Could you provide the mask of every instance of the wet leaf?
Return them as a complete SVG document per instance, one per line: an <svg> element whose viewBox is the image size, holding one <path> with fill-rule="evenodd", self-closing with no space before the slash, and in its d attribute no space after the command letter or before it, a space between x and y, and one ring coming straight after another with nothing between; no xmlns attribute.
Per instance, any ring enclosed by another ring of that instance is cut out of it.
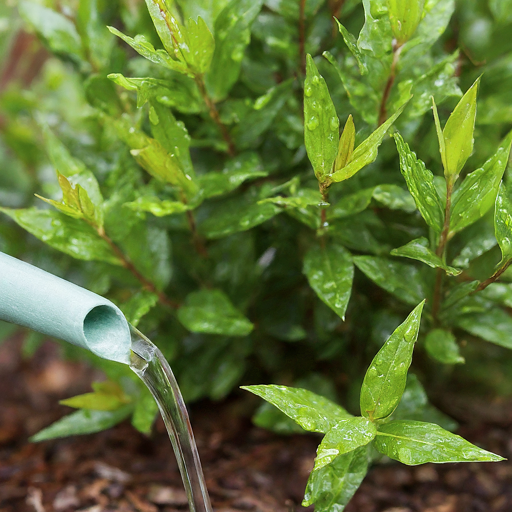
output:
<svg viewBox="0 0 512 512"><path fill-rule="evenodd" d="M452 183L455 182L466 161L470 157L473 150L473 136L476 114L476 98L479 79L477 79L472 86L464 95L459 102L450 116L442 132L441 131L435 103L433 103L436 126L439 140L441 157L446 176Z"/></svg>
<svg viewBox="0 0 512 512"><path fill-rule="evenodd" d="M459 347L453 334L449 331L442 329L434 329L428 333L425 343L425 347L430 356L436 360L444 364L457 364L464 363L465 359L461 356Z"/></svg>
<svg viewBox="0 0 512 512"><path fill-rule="evenodd" d="M416 465L431 462L440 463L455 462L501 461L505 459L500 456L479 448L460 437L447 431L435 424L416 421L410 421L398 420L380 426L374 444L378 451L391 458L408 465Z"/></svg>
<svg viewBox="0 0 512 512"><path fill-rule="evenodd" d="M317 454L313 471L317 471L334 461L339 456L347 453L366 445L374 439L377 432L375 424L367 418L361 417L354 417L347 419L343 419L337 422L325 435L317 450Z"/></svg>
<svg viewBox="0 0 512 512"><path fill-rule="evenodd" d="M417 159L416 154L410 150L408 144L406 144L400 134L396 133L394 137L400 157L400 170L406 181L409 190L420 212L426 223L438 233L442 231L444 220L444 208L440 197L435 187L432 173L426 169L425 165L421 160Z"/></svg>
<svg viewBox="0 0 512 512"><path fill-rule="evenodd" d="M390 260L385 258L370 256L357 256L352 258L356 266L373 281L378 285L404 302L413 305L424 299L427 295L426 289L418 270L414 266Z"/></svg>
<svg viewBox="0 0 512 512"><path fill-rule="evenodd" d="M452 267L446 265L439 256L436 255L429 247L429 241L424 237L416 239L399 248L392 250L390 254L394 256L399 256L414 259L422 262L433 268L442 268L448 275L455 276L460 274L462 270Z"/></svg>
<svg viewBox="0 0 512 512"><path fill-rule="evenodd" d="M417 209L413 198L409 192L398 185L388 184L383 184L376 187L373 192L373 197L376 201L389 208L395 210L402 210L406 212L411 213Z"/></svg>
<svg viewBox="0 0 512 512"><path fill-rule="evenodd" d="M304 87L305 146L316 177L320 183L325 182L332 171L332 167L338 152L339 126L339 120L324 79L319 73L312 57L308 53L307 58L307 72Z"/></svg>
<svg viewBox="0 0 512 512"><path fill-rule="evenodd" d="M258 204L271 203L282 207L291 208L306 208L309 206L324 206L329 203L324 203L320 192L316 189L303 188L297 191L295 196L279 196L267 198L259 201Z"/></svg>
<svg viewBox="0 0 512 512"><path fill-rule="evenodd" d="M512 317L501 309L494 309L485 313L468 315L457 319L457 325L461 328L473 335L495 344L508 348L512 348Z"/></svg>
<svg viewBox="0 0 512 512"><path fill-rule="evenodd" d="M502 259L498 266L500 267L507 263L512 257L512 199L509 187L504 183L502 182L499 188L498 194L496 198L495 207L494 223L495 227L495 236L502 253Z"/></svg>
<svg viewBox="0 0 512 512"><path fill-rule="evenodd" d="M305 389L274 385L254 385L252 386L242 386L241 389L244 389L262 398L276 407L291 418L303 428L308 431L326 433L334 427L339 422L352 416L342 407L324 397Z"/></svg>
<svg viewBox="0 0 512 512"><path fill-rule="evenodd" d="M205 21L199 15L196 20L189 18L186 23L187 38L190 50L189 58L194 71L198 74L203 74L208 71L212 60L215 46L215 42L212 34Z"/></svg>
<svg viewBox="0 0 512 512"><path fill-rule="evenodd" d="M508 162L512 140L512 131L502 143L495 154L491 158L486 161L482 167L467 175L461 185L454 193L452 197L452 207L450 221L450 232L453 234L472 224L486 213L495 203L500 183Z"/></svg>
<svg viewBox="0 0 512 512"><path fill-rule="evenodd" d="M204 197L207 198L224 194L232 191L239 187L245 181L267 176L268 172L264 170L257 154L252 152L245 152L229 160L221 172L209 172L197 178Z"/></svg>
<svg viewBox="0 0 512 512"><path fill-rule="evenodd" d="M316 512L327 512L335 509L341 512L359 487L367 472L368 468L368 463L367 448L364 446L352 451L336 457L334 461L320 469L312 472L309 477L302 506L307 507L314 503Z"/></svg>
<svg viewBox="0 0 512 512"><path fill-rule="evenodd" d="M253 329L253 324L237 309L233 305L227 296L219 290L200 290L202 291L193 292L188 295L184 305L178 311L178 319L189 331L213 334L221 334L229 336L247 336Z"/></svg>
<svg viewBox="0 0 512 512"><path fill-rule="evenodd" d="M368 207L374 194L375 188L371 188L363 189L359 191L341 198L337 203L327 210L327 219L345 218L354 215L363 211Z"/></svg>
<svg viewBox="0 0 512 512"><path fill-rule="evenodd" d="M399 45L401 45L409 40L414 34L422 18L425 0L388 0L389 15L393 34Z"/></svg>
<svg viewBox="0 0 512 512"><path fill-rule="evenodd" d="M127 418L133 410L133 406L130 404L122 407L114 411L97 411L82 409L62 418L39 432L29 439L33 442L39 442L51 439L66 437L74 435L81 435L94 433L102 431L112 427Z"/></svg>
<svg viewBox="0 0 512 512"><path fill-rule="evenodd" d="M336 19L335 20L338 26L339 31L342 36L347 47L350 51L358 63L360 74L363 75L367 73L368 69L366 64L366 60L364 52L359 48L357 41L353 35Z"/></svg>
<svg viewBox="0 0 512 512"><path fill-rule="evenodd" d="M44 243L75 258L90 261L103 261L117 265L122 264L113 253L110 247L97 233L92 227L80 220L69 217L56 211L48 210L39 210L34 208L17 210L5 208L0 208L1 211L11 217L15 222Z"/></svg>
<svg viewBox="0 0 512 512"><path fill-rule="evenodd" d="M209 72L206 75L206 83L213 100L217 102L225 99L231 88L238 79L245 50L250 41L250 31L252 24L259 13L264 0L231 0L219 14L215 22L214 30L215 38L215 49Z"/></svg>
<svg viewBox="0 0 512 512"><path fill-rule="evenodd" d="M136 211L142 211L151 213L158 217L182 213L190 209L188 205L179 201L166 200L162 200L154 196L140 196L135 201L123 204L125 206Z"/></svg>
<svg viewBox="0 0 512 512"><path fill-rule="evenodd" d="M335 162L335 170L345 167L350 160L354 149L355 141L355 127L352 115L349 115L346 123L339 140L338 149L338 153Z"/></svg>
<svg viewBox="0 0 512 512"><path fill-rule="evenodd" d="M341 182L351 177L363 168L373 162L376 158L378 153L378 149L386 133L393 123L399 117L409 100L407 100L397 111L380 126L364 141L354 150L351 157L345 167L336 170L329 178L334 182Z"/></svg>
<svg viewBox="0 0 512 512"><path fill-rule="evenodd" d="M311 287L314 289L319 298L343 319L345 318L345 313L351 293L353 276L353 269L352 258L349 252L340 245L329 243L324 246L318 244L312 247L306 254L304 258L304 265L303 270L307 277Z"/></svg>
<svg viewBox="0 0 512 512"><path fill-rule="evenodd" d="M457 257L452 261L453 265L463 268L469 268L470 262L477 258L494 247L497 243L494 233L488 229L475 234L475 235L470 238Z"/></svg>
<svg viewBox="0 0 512 512"><path fill-rule="evenodd" d="M373 421L386 418L396 409L402 397L406 384L408 370L411 363L414 346L419 332L422 311L425 301L422 301L408 317L392 334L374 358L367 371L361 388L360 403L362 415Z"/></svg>

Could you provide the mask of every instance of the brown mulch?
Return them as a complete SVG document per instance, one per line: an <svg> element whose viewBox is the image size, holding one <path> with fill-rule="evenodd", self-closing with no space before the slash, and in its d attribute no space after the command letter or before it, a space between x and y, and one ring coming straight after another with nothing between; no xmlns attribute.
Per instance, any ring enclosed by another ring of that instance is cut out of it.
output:
<svg viewBox="0 0 512 512"><path fill-rule="evenodd" d="M139 434L127 423L97 434L33 444L28 442L28 437L68 412L68 408L58 405L58 399L89 391L91 380L101 377L85 365L61 361L52 342L44 344L33 359L26 361L20 356L20 341L13 339L0 346L0 512L184 512L188 510L175 459L162 423L158 421L151 437ZM191 417L214 509L218 512L288 512L305 510L300 504L319 438L314 436L280 437L252 426L245 414L245 402L232 400L221 403L200 403L192 406ZM354 512L512 512L512 462L489 464L452 464L409 467L398 464L381 465L372 469L346 510ZM512 427L508 421L496 421L492 423L480 421L472 426L467 422L458 432L473 442L508 458L512 457ZM511 416L510 403L501 418Z"/></svg>

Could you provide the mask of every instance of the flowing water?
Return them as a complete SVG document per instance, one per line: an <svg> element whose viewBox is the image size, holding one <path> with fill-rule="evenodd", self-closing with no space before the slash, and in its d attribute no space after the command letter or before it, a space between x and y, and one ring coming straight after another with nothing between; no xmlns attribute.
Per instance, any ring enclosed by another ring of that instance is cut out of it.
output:
<svg viewBox="0 0 512 512"><path fill-rule="evenodd" d="M141 379L149 389L156 401L165 424L174 450L188 499L190 512L212 512L210 501L194 437L190 423L186 407L177 383L170 367L165 358L157 347L136 329L130 325L132 340L132 355L130 367Z"/></svg>

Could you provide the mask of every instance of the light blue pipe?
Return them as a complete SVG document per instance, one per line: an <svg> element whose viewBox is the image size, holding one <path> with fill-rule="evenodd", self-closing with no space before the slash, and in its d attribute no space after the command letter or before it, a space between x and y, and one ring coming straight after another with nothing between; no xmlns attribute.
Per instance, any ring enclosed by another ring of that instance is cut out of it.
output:
<svg viewBox="0 0 512 512"><path fill-rule="evenodd" d="M129 325L121 311L109 300L24 262L0 252L0 319L27 327L52 337L58 338L87 349L102 358L127 364L130 364L131 340Z"/></svg>

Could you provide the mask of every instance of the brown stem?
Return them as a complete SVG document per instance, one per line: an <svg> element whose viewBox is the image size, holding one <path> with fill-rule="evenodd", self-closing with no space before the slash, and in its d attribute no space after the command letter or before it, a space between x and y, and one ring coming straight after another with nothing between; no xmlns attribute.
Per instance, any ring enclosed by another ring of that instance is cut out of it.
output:
<svg viewBox="0 0 512 512"><path fill-rule="evenodd" d="M192 239L196 250L201 256L206 258L208 257L208 253L206 248L201 237L197 231L197 228L194 216L191 210L187 210L186 215L190 230L192 234Z"/></svg>
<svg viewBox="0 0 512 512"><path fill-rule="evenodd" d="M174 309L179 309L180 304L166 296L165 294L157 289L155 284L143 276L134 265L124 254L121 250L105 232L103 228L94 227L96 230L99 236L109 245L113 252L120 261L123 267L127 269L143 286L147 290L157 295L160 303Z"/></svg>
<svg viewBox="0 0 512 512"><path fill-rule="evenodd" d="M511 260L507 262L500 268L490 277L484 281L479 284L479 285L473 293L475 293L483 290L488 286L493 283L497 281L501 275L505 272L512 262L512 260Z"/></svg>
<svg viewBox="0 0 512 512"><path fill-rule="evenodd" d="M210 116L217 125L221 133L223 138L228 146L228 153L231 157L235 156L236 152L235 148L234 143L226 127L222 122L215 104L207 92L203 78L201 75L196 75L195 80L201 95L209 111Z"/></svg>
<svg viewBox="0 0 512 512"><path fill-rule="evenodd" d="M389 75L382 97L379 109L378 126L382 125L385 121L387 117L387 113L386 106L388 100L396 77L396 70L399 60L400 56L403 46L394 41L393 44L393 57Z"/></svg>
<svg viewBox="0 0 512 512"><path fill-rule="evenodd" d="M338 32L338 25L334 19L334 18L339 19L341 15L341 11L346 0L331 0L330 5L331 15L333 19L332 22L332 37L335 38Z"/></svg>
<svg viewBox="0 0 512 512"><path fill-rule="evenodd" d="M450 177L446 182L446 200L443 229L441 233L436 251L437 256L444 259L449 233L451 209L451 199L454 183ZM433 297L432 314L435 323L437 321L437 317L442 297L442 287L444 274L444 270L440 268L437 268L435 285Z"/></svg>
<svg viewBox="0 0 512 512"><path fill-rule="evenodd" d="M306 65L305 42L305 8L306 0L300 0L299 9L299 57L300 67L302 75L306 75Z"/></svg>

